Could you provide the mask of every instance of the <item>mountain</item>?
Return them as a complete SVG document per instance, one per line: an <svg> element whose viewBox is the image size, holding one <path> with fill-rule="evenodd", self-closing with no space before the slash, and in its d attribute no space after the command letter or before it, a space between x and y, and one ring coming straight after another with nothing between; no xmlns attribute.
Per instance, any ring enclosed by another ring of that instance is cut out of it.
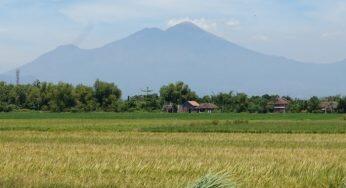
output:
<svg viewBox="0 0 346 188"><path fill-rule="evenodd" d="M61 46L41 56L32 62L20 67L22 80L32 81L34 79L53 82L63 81L75 84L81 83L90 84L97 78L116 83L123 91L125 95L139 94L140 90L148 86L158 91L159 87L170 82L183 81L187 83L200 94L207 94L230 90L255 94L272 93L302 97L315 95L319 96L341 94L346 94L346 78L343 73L346 67L346 61L332 64L308 64L280 57L267 55L247 49L205 31L191 23L182 23L165 30L154 28L144 29L123 39L95 49L81 49L73 45ZM14 71L9 71L0 78L10 77L14 78Z"/></svg>

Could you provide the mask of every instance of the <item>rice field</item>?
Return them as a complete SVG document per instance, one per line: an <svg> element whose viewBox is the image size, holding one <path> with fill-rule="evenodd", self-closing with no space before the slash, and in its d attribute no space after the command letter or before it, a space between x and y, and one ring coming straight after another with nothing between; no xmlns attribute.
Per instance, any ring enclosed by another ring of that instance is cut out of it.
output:
<svg viewBox="0 0 346 188"><path fill-rule="evenodd" d="M210 172L226 172L229 180L239 187L346 187L346 121L343 115L305 114L269 114L265 115L255 114L147 114L143 113L133 114L93 113L87 114L18 113L0 114L0 187L186 187L196 180Z"/></svg>

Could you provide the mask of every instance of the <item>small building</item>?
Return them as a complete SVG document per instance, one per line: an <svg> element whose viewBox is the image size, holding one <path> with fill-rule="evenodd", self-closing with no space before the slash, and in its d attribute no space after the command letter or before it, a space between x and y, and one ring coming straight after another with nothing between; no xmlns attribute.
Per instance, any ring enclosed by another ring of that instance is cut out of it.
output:
<svg viewBox="0 0 346 188"><path fill-rule="evenodd" d="M172 113L175 112L175 109L173 104L171 103L169 104L165 104L163 107L163 111L168 113Z"/></svg>
<svg viewBox="0 0 346 188"><path fill-rule="evenodd" d="M187 101L185 102L181 105L179 105L178 110L178 112L190 112L188 113L195 112L199 112L199 106L200 106L198 102L194 101Z"/></svg>
<svg viewBox="0 0 346 188"><path fill-rule="evenodd" d="M332 113L336 111L338 106L338 103L334 101L322 101L319 106L320 106L321 111L325 113Z"/></svg>
<svg viewBox="0 0 346 188"><path fill-rule="evenodd" d="M287 99L283 98L278 98L274 103L274 112L277 113L286 113L287 109L288 109L289 101Z"/></svg>
<svg viewBox="0 0 346 188"><path fill-rule="evenodd" d="M198 108L199 110L199 112L206 112L211 113L219 108L217 107L219 106L214 105L216 104L210 103L203 103L201 104L200 104Z"/></svg>

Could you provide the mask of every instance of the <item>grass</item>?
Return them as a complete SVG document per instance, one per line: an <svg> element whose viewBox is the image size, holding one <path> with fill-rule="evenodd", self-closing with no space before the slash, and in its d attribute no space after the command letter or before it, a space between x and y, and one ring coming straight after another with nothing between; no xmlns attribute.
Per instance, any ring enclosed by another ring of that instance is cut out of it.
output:
<svg viewBox="0 0 346 188"><path fill-rule="evenodd" d="M233 133L330 133L346 133L346 123L330 122L298 122L276 121L272 122L264 121L257 121L257 122L242 124L235 124L227 122L221 123L217 125L208 122L204 123L192 123L188 125L173 125L155 126L151 126L140 129L140 130L150 132L210 132Z"/></svg>
<svg viewBox="0 0 346 188"><path fill-rule="evenodd" d="M226 172L228 177L222 177L225 182L231 181L238 187L345 187L346 167L346 138L345 134L346 124L342 115L302 114L270 114L266 115L236 114L184 114L124 114L102 113L79 114L23 113L0 114L0 187L187 187L197 180L209 180L208 172Z"/></svg>
<svg viewBox="0 0 346 188"><path fill-rule="evenodd" d="M346 133L346 121L334 120L305 120L301 121L293 120L252 120L248 121L228 120L218 120L216 124L214 120L194 120L160 119L136 119L132 120L118 119L0 119L0 131L35 131L50 132L63 131L67 132L80 131L115 132L127 132L131 131L140 132L208 132L231 133L314 133L327 134Z"/></svg>
<svg viewBox="0 0 346 188"><path fill-rule="evenodd" d="M346 115L340 114L310 114L306 113L294 114L264 114L232 113L216 113L212 114L202 113L198 114L196 113L188 114L182 113L178 114L160 113L107 113L103 112L81 113L59 113L37 112L11 112L9 113L0 113L0 119L118 119L116 120L123 119L132 119L130 120L137 119L141 120L146 119L166 119L173 120L171 119L186 120L345 120Z"/></svg>
<svg viewBox="0 0 346 188"><path fill-rule="evenodd" d="M131 132L125 133L75 132L71 133L61 132L43 132L12 131L1 133L0 152L0 182L11 187L21 187L25 185L44 187L48 185L62 185L96 187L108 186L153 187L185 187L192 181L212 170L217 171L226 170L237 184L242 187L324 187L341 185L345 177L346 160L345 149L346 139L344 135L292 134L241 134L205 133L139 133Z"/></svg>
<svg viewBox="0 0 346 188"><path fill-rule="evenodd" d="M227 173L223 173L219 172L220 173L209 173L201 178L191 185L190 184L189 188L232 188L236 187L234 183L229 180L228 175Z"/></svg>

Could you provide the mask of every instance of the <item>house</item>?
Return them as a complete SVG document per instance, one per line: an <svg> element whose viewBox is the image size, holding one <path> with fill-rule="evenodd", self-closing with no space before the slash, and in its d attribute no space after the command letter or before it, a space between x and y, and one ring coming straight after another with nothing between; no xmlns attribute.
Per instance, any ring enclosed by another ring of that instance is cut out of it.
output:
<svg viewBox="0 0 346 188"><path fill-rule="evenodd" d="M214 105L216 104L210 103L203 103L201 104L200 104L198 108L199 110L199 112L205 112L212 113L213 111L218 109L218 106Z"/></svg>
<svg viewBox="0 0 346 188"><path fill-rule="evenodd" d="M172 113L175 112L175 109L173 104L171 103L169 104L165 104L163 107L163 111L168 113Z"/></svg>
<svg viewBox="0 0 346 188"><path fill-rule="evenodd" d="M284 113L286 112L288 108L289 102L287 99L283 98L277 98L277 99L274 103L274 112L277 113Z"/></svg>
<svg viewBox="0 0 346 188"><path fill-rule="evenodd" d="M194 101L187 101L185 102L181 105L179 105L178 110L178 112L190 112L188 113L195 112L199 112L199 106L200 106L198 102Z"/></svg>
<svg viewBox="0 0 346 188"><path fill-rule="evenodd" d="M196 113L202 112L206 112L210 113L219 108L215 104L209 103L205 103L199 104L198 102L194 101L187 101L180 105L176 108L176 106L170 103L163 106L163 111L170 113L176 112L183 113L187 113L198 112Z"/></svg>
<svg viewBox="0 0 346 188"><path fill-rule="evenodd" d="M319 106L320 106L321 111L325 113L329 113L328 112L332 113L336 111L338 106L338 103L334 101L322 101Z"/></svg>

